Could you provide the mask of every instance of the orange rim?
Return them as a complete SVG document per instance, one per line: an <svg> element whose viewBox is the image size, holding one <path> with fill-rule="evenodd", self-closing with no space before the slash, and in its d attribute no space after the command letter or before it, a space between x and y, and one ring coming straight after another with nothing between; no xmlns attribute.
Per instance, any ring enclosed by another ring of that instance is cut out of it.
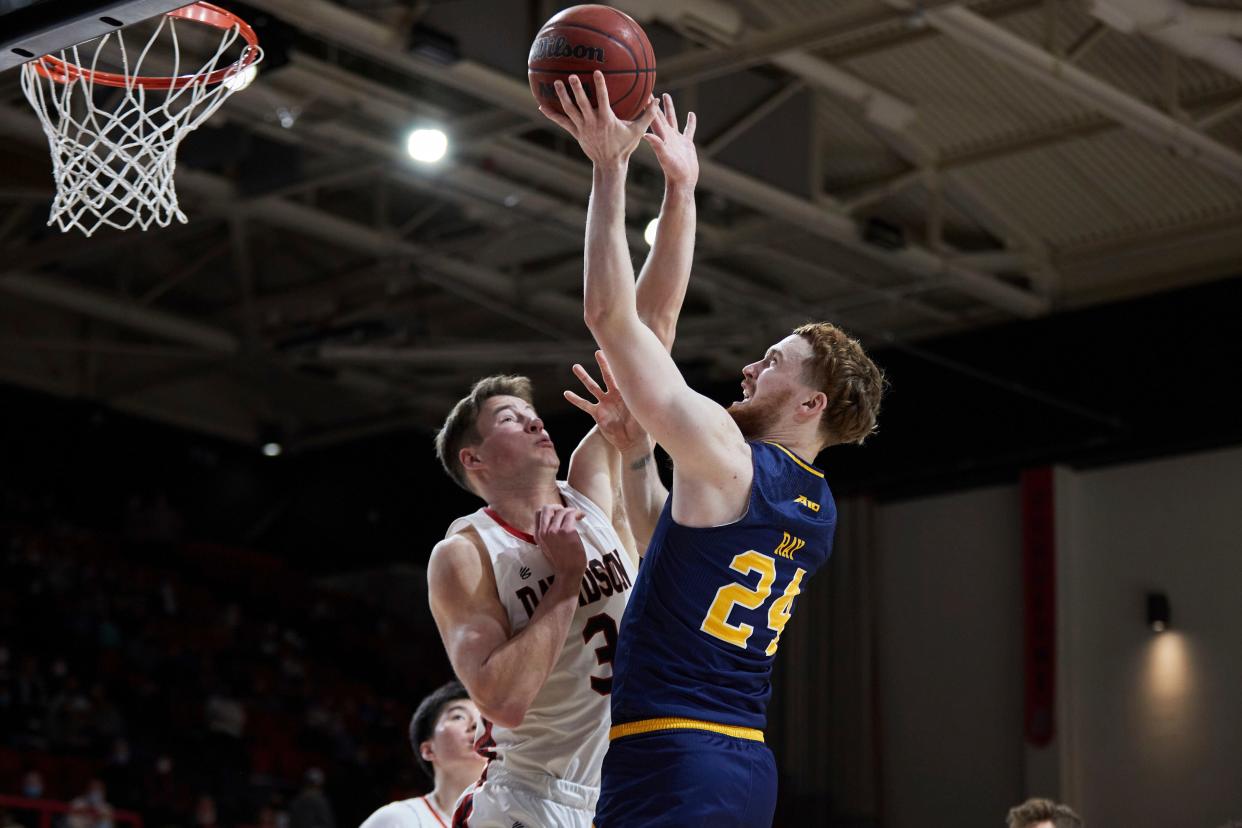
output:
<svg viewBox="0 0 1242 828"><path fill-rule="evenodd" d="M198 2L167 13L169 17L179 18L226 30L236 27L247 44L240 59L235 63L205 75L187 75L172 77L146 76L128 76L117 73L93 71L48 55L32 62L36 72L57 83L68 83L81 79L105 86L123 88L135 86L156 90L178 89L193 84L215 85L240 72L256 62L261 54L257 35L249 24L233 13L208 2Z"/></svg>

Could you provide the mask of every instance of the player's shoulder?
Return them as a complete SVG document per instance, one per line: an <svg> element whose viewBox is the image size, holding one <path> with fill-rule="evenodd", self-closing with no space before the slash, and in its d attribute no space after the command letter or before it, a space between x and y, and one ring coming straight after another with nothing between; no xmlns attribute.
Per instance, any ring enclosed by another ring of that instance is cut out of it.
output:
<svg viewBox="0 0 1242 828"><path fill-rule="evenodd" d="M452 532L436 543L431 552L431 557L433 561L437 558L446 559L453 559L458 557L474 555L484 550L485 546L479 532L471 525L467 524Z"/></svg>
<svg viewBox="0 0 1242 828"><path fill-rule="evenodd" d="M468 526L453 533L436 543L431 552L427 567L429 583L434 584L445 579L454 580L469 578L471 574L484 566L488 559L486 547L480 535L473 527Z"/></svg>
<svg viewBox="0 0 1242 828"><path fill-rule="evenodd" d="M606 525L610 523L611 519L603 507L589 493L577 488L569 480L557 482L559 490L566 501L571 505L582 509L587 515L589 519L601 522Z"/></svg>
<svg viewBox="0 0 1242 828"><path fill-rule="evenodd" d="M416 805L417 799L392 802L383 806L375 811L361 824L360 828L420 828L424 823Z"/></svg>
<svg viewBox="0 0 1242 828"><path fill-rule="evenodd" d="M825 475L823 471L779 442L767 440L756 440L749 443L752 450L756 465L774 473L799 477L805 476L825 482Z"/></svg>

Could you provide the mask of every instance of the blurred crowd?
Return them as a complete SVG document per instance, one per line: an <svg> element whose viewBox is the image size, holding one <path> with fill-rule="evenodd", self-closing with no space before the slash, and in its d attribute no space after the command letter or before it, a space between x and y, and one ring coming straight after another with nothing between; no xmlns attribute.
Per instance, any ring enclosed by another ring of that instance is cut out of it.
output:
<svg viewBox="0 0 1242 828"><path fill-rule="evenodd" d="M377 804L423 792L427 785L414 768L404 731L414 702L450 676L436 641L425 631L354 596L318 588L278 560L229 548L172 541L161 531L127 534L124 540L76 530L0 526L0 794L70 803L61 820L67 828L110 828L136 811L148 828L173 825L320 828L359 823ZM38 826L37 813L11 805L0 809L0 826Z"/></svg>

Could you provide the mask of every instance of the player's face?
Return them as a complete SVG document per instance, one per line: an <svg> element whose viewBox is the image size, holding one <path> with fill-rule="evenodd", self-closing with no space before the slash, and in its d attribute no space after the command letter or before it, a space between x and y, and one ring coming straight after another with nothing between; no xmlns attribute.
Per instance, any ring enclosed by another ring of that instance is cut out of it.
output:
<svg viewBox="0 0 1242 828"><path fill-rule="evenodd" d="M476 425L483 440L476 449L478 457L495 470L523 469L533 465L559 467L559 459L554 445L533 407L521 399L513 396L502 395L489 398L483 405Z"/></svg>
<svg viewBox="0 0 1242 828"><path fill-rule="evenodd" d="M477 772L481 773L486 760L474 750L475 729L480 717L479 712L474 702L468 699L457 699L445 705L438 717L430 741L432 763L442 768L449 766L477 766Z"/></svg>
<svg viewBox="0 0 1242 828"><path fill-rule="evenodd" d="M804 362L814 356L812 348L804 338L795 334L787 337L769 348L763 358L744 367L742 385L743 399L732 404L728 410L747 438L761 436L769 431L795 408L794 401L813 391L804 382Z"/></svg>

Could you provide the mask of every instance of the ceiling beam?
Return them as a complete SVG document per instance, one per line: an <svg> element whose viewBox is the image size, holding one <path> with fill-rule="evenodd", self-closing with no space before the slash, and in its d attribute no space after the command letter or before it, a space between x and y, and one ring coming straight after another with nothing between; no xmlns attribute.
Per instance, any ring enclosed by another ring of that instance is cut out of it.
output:
<svg viewBox="0 0 1242 828"><path fill-rule="evenodd" d="M1057 55L1050 53L963 7L955 6L926 12L924 16L931 25L956 41L1001 63L1029 78L1069 96L1101 112L1137 133L1180 156L1194 161L1234 181L1242 183L1242 154L1134 97L1085 72ZM891 6L910 12L918 8L907 0L884 0Z"/></svg>
<svg viewBox="0 0 1242 828"><path fill-rule="evenodd" d="M443 197L464 198L467 203L483 203L493 206L498 198L510 206L497 215L506 218L512 210L520 211L580 245L586 214L577 205L503 178L495 171L487 171L461 163L449 162L430 168L409 164L398 147L387 141L340 124L300 126L294 133L314 135L330 146L355 148L376 156L389 158L400 172L387 176L389 181L401 183ZM584 203L590 190L590 174L583 164L527 144L502 141L488 146L488 156L521 168L538 167L541 179L565 192L577 193ZM365 95L373 102L383 99L393 116L408 109L394 91L365 79L344 77L336 67L320 66L312 59L298 57L298 62L316 70L305 78L319 77L318 89L341 83L342 89L327 89L339 105L351 105L347 93ZM705 266L707 260L724 258L742 241L734 229L724 230L700 221L697 230L698 261L695 268L696 281L714 288L726 282L719 268ZM845 277L835 271L807 262L807 267L821 267L821 275L828 275L869 293L880 301L904 303L918 315L944 321L955 318L922 302L907 292L869 286L862 277ZM637 229L628 230L629 242L633 253L644 255L648 249ZM641 191L634 198L632 185L626 197L631 209L636 202L655 213L655 202L643 199ZM581 314L577 300L569 300L562 294L544 293L569 308L568 313ZM751 283L748 294L764 291L762 286ZM789 301L787 297L772 294L776 301Z"/></svg>
<svg viewBox="0 0 1242 828"><path fill-rule="evenodd" d="M680 53L660 63L661 86L675 89L766 63L772 63L831 95L860 105L868 118L895 129L904 129L916 119L916 110L911 104L806 51L822 41L839 35L847 24L837 15L819 20L801 20L773 29L747 35L722 45L721 49L703 49ZM677 24L683 11L678 0L661 0L657 3L621 3L635 9L641 5L647 19L655 18L672 25Z"/></svg>
<svg viewBox="0 0 1242 828"><path fill-rule="evenodd" d="M798 225L812 233L854 250L892 268L941 281L982 301L1019 316L1036 316L1050 309L1043 297L999 281L987 274L956 265L920 246L894 252L877 249L863 240L855 222L835 204L818 205L739 172L707 157L700 159L701 186ZM446 67L413 56L395 44L389 27L324 0L256 0L255 5L290 21L328 41L359 52L400 71L437 82L545 125L543 116L532 106L528 85L494 69L464 59ZM655 161L638 155L639 162L651 164Z"/></svg>
<svg viewBox="0 0 1242 828"><path fill-rule="evenodd" d="M1029 152L1035 152L1065 143L1092 137L1124 128L1121 123L1093 112L1076 116L1070 120L1045 124L1021 134L958 149L938 156L935 160L935 167L944 174ZM1227 90L1218 90L1183 100L1183 107L1199 115L1194 125L1202 131L1242 112L1242 97L1235 87ZM927 169L917 167L889 178L872 181L860 188L838 195L847 208L852 210L876 203L920 181L927 173Z"/></svg>
<svg viewBox="0 0 1242 828"><path fill-rule="evenodd" d="M0 290L25 299L50 305L169 340L180 342L223 354L233 354L239 351L240 341L235 335L223 329L201 323L178 315L147 307L131 300L82 287L53 275L10 271L0 275Z"/></svg>

